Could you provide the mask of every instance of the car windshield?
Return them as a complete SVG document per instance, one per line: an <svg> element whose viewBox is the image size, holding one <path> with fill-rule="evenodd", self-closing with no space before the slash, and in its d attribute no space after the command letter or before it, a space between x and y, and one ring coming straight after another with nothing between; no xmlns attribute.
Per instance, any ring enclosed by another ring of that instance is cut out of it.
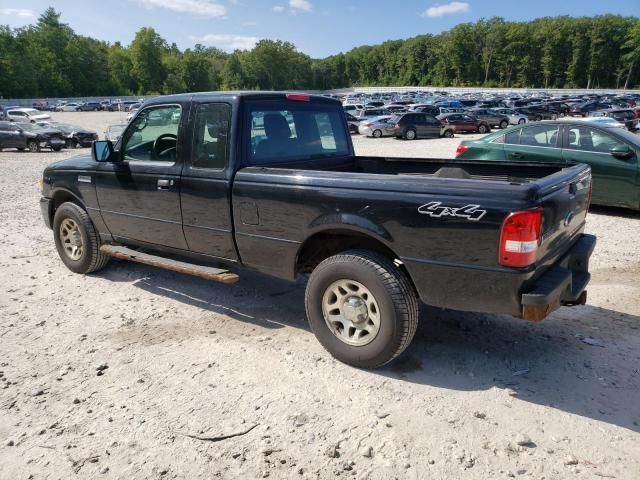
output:
<svg viewBox="0 0 640 480"><path fill-rule="evenodd" d="M249 155L252 164L265 164L317 158L327 158L345 156L350 154L346 131L343 125L343 113L333 105L290 101L277 108L273 103L256 101L250 103L247 118L250 135Z"/></svg>

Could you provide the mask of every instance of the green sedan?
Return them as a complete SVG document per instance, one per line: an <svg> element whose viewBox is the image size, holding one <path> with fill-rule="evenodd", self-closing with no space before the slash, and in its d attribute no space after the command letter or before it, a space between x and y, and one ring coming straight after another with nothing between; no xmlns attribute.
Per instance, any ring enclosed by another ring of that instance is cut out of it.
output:
<svg viewBox="0 0 640 480"><path fill-rule="evenodd" d="M618 206L640 211L640 136L620 128L593 124L585 120L569 120L546 121L516 126L490 134L478 140L463 141L458 147L456 157L461 159L488 160L500 160L530 162L574 162L585 163L591 166L593 178L592 204Z"/></svg>

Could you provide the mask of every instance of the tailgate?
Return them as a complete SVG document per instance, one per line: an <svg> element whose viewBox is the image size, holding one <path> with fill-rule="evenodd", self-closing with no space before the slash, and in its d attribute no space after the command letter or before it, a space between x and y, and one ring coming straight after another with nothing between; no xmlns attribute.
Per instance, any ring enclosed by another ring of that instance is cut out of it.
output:
<svg viewBox="0 0 640 480"><path fill-rule="evenodd" d="M538 250L536 263L541 267L548 266L564 254L575 242L583 231L590 200L591 182L591 175L590 168L585 165L575 165L539 181L540 187L537 204L543 211L542 241Z"/></svg>

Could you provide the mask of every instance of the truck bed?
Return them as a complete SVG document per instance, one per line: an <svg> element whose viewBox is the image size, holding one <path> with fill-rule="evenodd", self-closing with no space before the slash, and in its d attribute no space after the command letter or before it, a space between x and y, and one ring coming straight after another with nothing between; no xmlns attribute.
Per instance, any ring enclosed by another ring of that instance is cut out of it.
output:
<svg viewBox="0 0 640 480"><path fill-rule="evenodd" d="M459 179L485 180L520 184L533 182L557 173L571 166L567 164L539 163L508 162L500 161L492 162L484 160L483 161L442 159L396 158L353 156L348 158L328 161L324 159L317 159L306 161L296 161L295 166L286 163L270 165L270 168L294 168L298 170L309 170L388 175L396 175Z"/></svg>

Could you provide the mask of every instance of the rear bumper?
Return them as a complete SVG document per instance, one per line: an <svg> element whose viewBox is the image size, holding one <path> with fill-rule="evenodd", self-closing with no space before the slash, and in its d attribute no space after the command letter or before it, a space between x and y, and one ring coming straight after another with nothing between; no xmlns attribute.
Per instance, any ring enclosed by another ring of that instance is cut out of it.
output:
<svg viewBox="0 0 640 480"><path fill-rule="evenodd" d="M427 305L456 310L497 314L506 314L530 320L541 320L561 305L575 305L585 302L584 290L590 278L588 271L588 261L595 245L595 236L582 234L567 252L542 272L534 266L525 269L472 267L471 266L403 257L400 257L411 277L422 301Z"/></svg>
<svg viewBox="0 0 640 480"><path fill-rule="evenodd" d="M523 294L521 299L522 309L520 317L526 320L537 321L542 320L553 311L563 305L569 306L578 305L586 303L586 287L590 279L588 269L589 259L595 247L596 236L583 234L567 253L542 275L528 292Z"/></svg>

